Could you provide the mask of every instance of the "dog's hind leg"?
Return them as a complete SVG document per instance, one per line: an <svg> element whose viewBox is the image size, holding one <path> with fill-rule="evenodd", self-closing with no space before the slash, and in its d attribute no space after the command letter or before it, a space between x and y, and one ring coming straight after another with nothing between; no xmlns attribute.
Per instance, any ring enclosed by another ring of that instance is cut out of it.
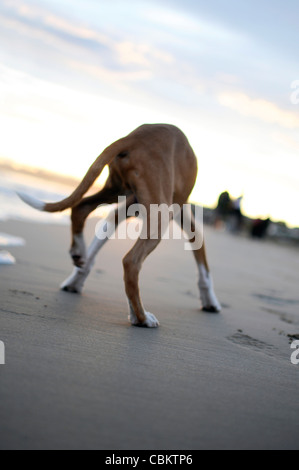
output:
<svg viewBox="0 0 299 470"><path fill-rule="evenodd" d="M141 300L139 288L139 275L144 261L149 255L159 244L163 236L163 232L168 224L172 216L168 211L166 215L167 219L163 221L158 212L156 214L151 211L152 207L161 206L161 199L156 197L157 204L152 205L149 201L155 200L149 195L144 182L142 185L142 194L137 195L138 201L143 213L143 224L142 233L133 247L123 259L124 275L125 288L129 305L129 319L132 325L154 328L160 326L157 318L151 313L145 310Z"/></svg>
<svg viewBox="0 0 299 470"><path fill-rule="evenodd" d="M159 326L159 322L153 314L146 312L141 301L138 282L139 278L139 274L143 263L147 256L156 248L160 241L160 239L143 239L139 238L134 246L131 250L125 257L123 261L125 287L129 305L129 319L132 325L137 326L151 327L151 328Z"/></svg>
<svg viewBox="0 0 299 470"><path fill-rule="evenodd" d="M205 245L201 228L199 227L189 205L189 210L184 207L180 220L177 221L180 222L182 228L187 234L191 244L191 248L194 243L194 249L192 249L199 272L199 283L198 283L202 305L202 310L207 312L216 313L221 311L221 306L214 291L213 281L207 260Z"/></svg>
<svg viewBox="0 0 299 470"><path fill-rule="evenodd" d="M100 224L97 227L97 232L87 252L87 257L85 263L80 267L75 267L71 275L61 284L61 289L68 292L77 293L81 293L85 282L94 264L96 256L100 250L113 234L119 224L125 220L127 216L127 207L134 202L134 196L129 196L124 203L121 204L111 211L107 218L102 220ZM101 230L107 234L107 236L100 236L100 232Z"/></svg>

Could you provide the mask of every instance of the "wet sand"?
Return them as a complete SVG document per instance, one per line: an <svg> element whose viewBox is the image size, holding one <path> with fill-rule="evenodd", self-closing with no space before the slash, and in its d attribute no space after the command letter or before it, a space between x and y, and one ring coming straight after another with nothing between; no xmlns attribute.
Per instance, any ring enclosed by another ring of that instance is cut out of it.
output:
<svg viewBox="0 0 299 470"><path fill-rule="evenodd" d="M127 320L127 304L123 286L121 259L133 242L113 240L104 246L82 296L60 292L58 287L72 269L68 254L69 232L68 227L20 222L0 222L0 232L26 239L26 246L7 248L17 261L15 266L0 266L0 340L5 343L6 364L0 366L0 449L181 449L299 449L299 405L298 392L299 366L291 364L290 337L299 334L298 250L235 237L205 228L208 253L217 293L224 309L220 315L201 313L198 297L196 267L191 253L184 251L183 241L164 241L145 263L141 277L142 296L146 308L157 316L162 326L156 330L131 327ZM90 221L87 232L90 240L94 229L94 222Z"/></svg>

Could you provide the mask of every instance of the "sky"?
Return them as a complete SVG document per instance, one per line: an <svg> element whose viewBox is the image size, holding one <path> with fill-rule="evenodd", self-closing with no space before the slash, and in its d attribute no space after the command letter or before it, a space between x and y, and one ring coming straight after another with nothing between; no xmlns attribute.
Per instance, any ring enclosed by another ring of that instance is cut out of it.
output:
<svg viewBox="0 0 299 470"><path fill-rule="evenodd" d="M198 158L200 172L190 200L209 206L215 206L220 192L228 190L233 198L244 194L243 211L251 217L270 217L274 220L285 220L290 226L299 226L297 203L299 198L299 0L37 0L0 0L0 158L81 178L93 161L107 145L124 136L143 123L166 122L176 125L185 132Z"/></svg>

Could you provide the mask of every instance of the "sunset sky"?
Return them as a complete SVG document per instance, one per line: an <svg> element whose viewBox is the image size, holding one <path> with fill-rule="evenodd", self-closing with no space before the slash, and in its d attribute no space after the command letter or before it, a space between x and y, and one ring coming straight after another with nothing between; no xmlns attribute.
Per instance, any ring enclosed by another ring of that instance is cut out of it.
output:
<svg viewBox="0 0 299 470"><path fill-rule="evenodd" d="M82 177L92 162L107 145L144 123L167 122L177 125L185 132L198 157L200 174L191 199L206 205L214 205L220 192L227 189L234 197L244 194L243 210L250 216L270 216L275 220L285 220L291 225L299 225L299 26L299 0L38 0L0 0L0 157L24 164L78 177Z"/></svg>

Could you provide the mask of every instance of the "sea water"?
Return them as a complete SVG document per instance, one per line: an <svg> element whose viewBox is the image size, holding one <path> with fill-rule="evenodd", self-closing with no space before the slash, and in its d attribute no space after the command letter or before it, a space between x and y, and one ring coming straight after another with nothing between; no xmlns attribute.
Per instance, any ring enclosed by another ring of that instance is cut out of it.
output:
<svg viewBox="0 0 299 470"><path fill-rule="evenodd" d="M71 186L61 184L49 179L40 178L36 176L15 171L6 170L0 169L0 265L10 265L15 264L16 260L5 248L19 246L24 246L26 242L16 234L1 233L1 222L10 220L29 221L42 223L61 224L69 224L69 211L62 213L52 214L40 212L28 206L17 196L16 192L21 191L46 202L55 202L64 198L72 192Z"/></svg>
<svg viewBox="0 0 299 470"><path fill-rule="evenodd" d="M35 221L41 223L55 223L64 224L68 223L69 218L67 213L62 213L52 214L40 212L28 206L20 200L16 193L18 191L26 193L36 198L46 202L55 202L64 198L72 192L72 188L69 186L39 177L13 171L3 170L0 167L0 221L13 220L20 220Z"/></svg>

